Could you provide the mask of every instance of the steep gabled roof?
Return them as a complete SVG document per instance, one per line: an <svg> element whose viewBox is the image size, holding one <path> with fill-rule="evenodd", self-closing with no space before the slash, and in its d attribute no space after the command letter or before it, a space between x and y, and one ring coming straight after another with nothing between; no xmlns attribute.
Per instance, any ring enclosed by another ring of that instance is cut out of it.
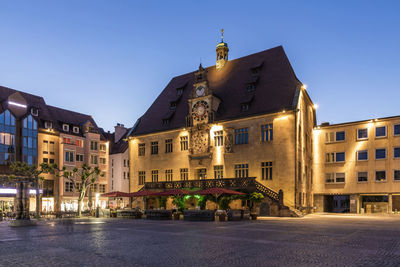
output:
<svg viewBox="0 0 400 267"><path fill-rule="evenodd" d="M295 96L296 90L300 83L296 76L284 51L282 45L274 48L233 60L228 61L222 69L218 70L213 66L206 68L209 86L212 90L214 95L220 99L221 103L219 108L215 115L215 122L262 114L271 113L293 108L293 100ZM140 135L155 132L180 128L185 126L187 116L189 112L188 102L193 86L195 76L192 72L180 76L174 77L149 108L139 120L139 122L130 135ZM176 103L175 112L170 113L170 103L176 100L177 96L177 89L182 87L184 85L184 91L182 96ZM250 99L251 102L247 111L242 111L241 106L244 99ZM254 92L249 93L246 86L250 83L256 83L256 88ZM259 71L256 78L251 70L258 67ZM163 120L168 116L169 122L163 124Z"/></svg>
<svg viewBox="0 0 400 267"><path fill-rule="evenodd" d="M0 86L0 99L1 107L0 113L4 111L4 109L7 105L7 99L12 95L16 93L20 94L23 97L27 104L27 111L25 115L30 114L30 108L34 107L38 109L38 116L34 118L38 121L39 127L44 128L44 122L47 121L53 122L53 127L57 130L62 132L62 124L65 123L69 124L73 126L82 126L89 121L98 132L98 128L92 117L88 115L47 105L43 97L38 96L6 87ZM71 127L69 134L74 134Z"/></svg>

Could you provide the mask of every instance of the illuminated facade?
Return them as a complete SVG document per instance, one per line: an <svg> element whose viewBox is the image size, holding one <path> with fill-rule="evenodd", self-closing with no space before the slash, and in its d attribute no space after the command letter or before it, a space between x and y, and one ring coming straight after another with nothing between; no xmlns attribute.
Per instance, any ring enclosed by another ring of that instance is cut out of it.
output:
<svg viewBox="0 0 400 267"><path fill-rule="evenodd" d="M314 130L314 166L315 180L314 184L315 204L317 211L333 212L372 213L382 213L400 211L400 116L379 119L330 125L325 123Z"/></svg>
<svg viewBox="0 0 400 267"><path fill-rule="evenodd" d="M0 174L6 174L10 172L8 164L14 161L22 161L30 164L53 163L60 167L64 166L68 169L78 168L84 163L94 166L98 166L105 174L92 189L93 197L93 205L96 200L99 205L105 206L105 199L99 199L98 194L102 193L107 191L108 170L108 143L104 137L91 116L62 109L47 105L42 97L36 96L4 87L0 87L1 104L0 121ZM43 175L45 179L41 185L42 193L41 211L54 211L76 209L77 205L77 194L72 192L70 183L62 178L57 178L52 175ZM13 198L13 193L7 193L0 195L0 200L9 200ZM31 209L35 209L35 202L31 199Z"/></svg>
<svg viewBox="0 0 400 267"><path fill-rule="evenodd" d="M197 71L173 78L148 110L137 122L128 135L131 179L130 190L134 191L164 183L159 186L174 186L174 181L206 181L255 177L257 188L264 188L260 192L265 193L267 206L264 213L268 215L274 213L269 197L283 191L283 204L289 208L309 209L313 202L311 187L312 151L312 130L316 122L313 104L302 84L296 77L282 47L278 47L241 58L228 61L228 45L222 41L216 47L217 59L216 66L204 68L200 65Z"/></svg>

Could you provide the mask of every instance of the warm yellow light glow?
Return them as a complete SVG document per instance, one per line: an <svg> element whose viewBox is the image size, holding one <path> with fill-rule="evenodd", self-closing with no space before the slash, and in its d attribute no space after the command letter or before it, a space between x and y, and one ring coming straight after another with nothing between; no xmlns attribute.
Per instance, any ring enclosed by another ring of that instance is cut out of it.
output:
<svg viewBox="0 0 400 267"><path fill-rule="evenodd" d="M374 119L374 122L377 122L378 120L379 119Z"/></svg>
<svg viewBox="0 0 400 267"><path fill-rule="evenodd" d="M223 130L223 126L222 125L218 125L216 124L212 126L211 129L212 132L217 131Z"/></svg>
<svg viewBox="0 0 400 267"><path fill-rule="evenodd" d="M289 115L285 115L287 116L282 116L274 119L274 121L277 120L284 120L288 119Z"/></svg>
<svg viewBox="0 0 400 267"><path fill-rule="evenodd" d="M300 86L304 89L307 89L307 85L306 84L302 84L302 86Z"/></svg>
<svg viewBox="0 0 400 267"><path fill-rule="evenodd" d="M98 207L99 205L99 199L100 195L101 194L97 193L95 195L95 207Z"/></svg>
<svg viewBox="0 0 400 267"><path fill-rule="evenodd" d="M315 110L318 109L319 105L318 107L318 104L314 104L313 106Z"/></svg>

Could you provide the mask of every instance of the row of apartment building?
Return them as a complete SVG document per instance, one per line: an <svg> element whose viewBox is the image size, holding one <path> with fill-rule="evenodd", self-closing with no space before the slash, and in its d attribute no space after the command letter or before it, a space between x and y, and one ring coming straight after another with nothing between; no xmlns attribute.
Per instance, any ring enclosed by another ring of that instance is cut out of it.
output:
<svg viewBox="0 0 400 267"><path fill-rule="evenodd" d="M336 124L325 123L317 125L315 107L305 87L296 76L282 47L274 48L233 60L228 60L228 44L222 41L216 46L217 61L215 66L203 68L201 64L197 70L173 78L145 113L140 117L131 129L117 123L114 133L104 132L90 116L46 105L44 98L0 86L0 172L8 173L7 163L17 160L31 164L52 163L69 168L79 167L84 163L98 167L106 174L91 188L94 195L93 206L129 206L128 199L108 199L101 197L102 193L115 191L132 192L145 189L189 188L217 180L220 186L226 186L224 182L229 180L230 187L249 189L248 181L255 181L257 190L266 195L266 200L261 204L260 213L267 215L273 214L275 197L281 190L284 205L293 209L326 212L395 212L400 209L400 116ZM47 174L42 186L42 210L73 210L77 208L76 194L68 181ZM12 193L1 190L0 201L12 201ZM145 206L140 200L135 200L133 206Z"/></svg>

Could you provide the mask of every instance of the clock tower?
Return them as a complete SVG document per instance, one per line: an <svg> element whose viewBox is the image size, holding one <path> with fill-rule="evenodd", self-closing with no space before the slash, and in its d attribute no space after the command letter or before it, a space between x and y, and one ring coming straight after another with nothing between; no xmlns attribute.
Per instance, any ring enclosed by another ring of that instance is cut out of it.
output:
<svg viewBox="0 0 400 267"><path fill-rule="evenodd" d="M221 42L217 45L216 50L217 58L216 65L216 69L218 70L223 68L228 60L228 53L229 51L228 44L223 41L223 35L224 31L225 30L221 29Z"/></svg>
<svg viewBox="0 0 400 267"><path fill-rule="evenodd" d="M208 158L210 156L209 152L210 140L210 124L214 118L214 114L217 110L220 102L219 98L213 95L212 90L209 86L209 83L207 77L207 70L200 64L198 69L194 74L193 88L190 96L188 100L189 108L189 115L191 123L190 134L190 150L192 159L204 158L204 157Z"/></svg>

